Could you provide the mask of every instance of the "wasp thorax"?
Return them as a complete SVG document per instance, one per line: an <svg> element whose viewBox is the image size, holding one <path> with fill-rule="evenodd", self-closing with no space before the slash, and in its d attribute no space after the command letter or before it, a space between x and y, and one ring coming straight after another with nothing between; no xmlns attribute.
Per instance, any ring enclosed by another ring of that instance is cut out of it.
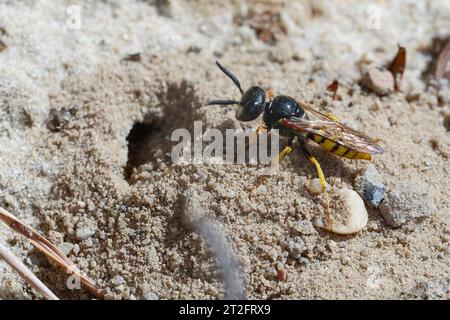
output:
<svg viewBox="0 0 450 320"><path fill-rule="evenodd" d="M264 108L265 104L265 97L266 95L265 90L258 86L252 86L244 93L239 104L239 108L237 112L236 118L241 121L251 121L256 119L260 115Z"/></svg>

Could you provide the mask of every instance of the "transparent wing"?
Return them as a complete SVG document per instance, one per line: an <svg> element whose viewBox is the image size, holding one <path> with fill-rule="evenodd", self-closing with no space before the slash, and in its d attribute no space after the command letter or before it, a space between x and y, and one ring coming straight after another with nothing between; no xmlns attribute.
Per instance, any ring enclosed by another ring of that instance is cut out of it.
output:
<svg viewBox="0 0 450 320"><path fill-rule="evenodd" d="M303 133L309 133L318 135L349 148L362 153L378 154L384 152L383 148L373 139L361 132L353 129L341 123L336 121L331 117L314 109L309 105L302 102L300 104L307 112L316 116L319 120L312 120L300 118L292 118L280 120L280 123L285 126Z"/></svg>

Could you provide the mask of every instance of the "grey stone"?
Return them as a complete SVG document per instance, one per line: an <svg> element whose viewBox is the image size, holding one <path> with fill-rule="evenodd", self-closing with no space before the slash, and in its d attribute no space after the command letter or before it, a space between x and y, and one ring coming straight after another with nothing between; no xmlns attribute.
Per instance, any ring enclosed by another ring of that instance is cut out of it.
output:
<svg viewBox="0 0 450 320"><path fill-rule="evenodd" d="M290 257L294 259L298 259L301 257L301 253L305 250L305 245L304 241L300 238L296 238L293 240L288 242L287 250L288 250Z"/></svg>
<svg viewBox="0 0 450 320"><path fill-rule="evenodd" d="M374 166L370 164L362 175L358 176L355 180L355 188L359 195L368 203L374 208L378 208L380 204L384 199L385 187L381 179L380 175Z"/></svg>
<svg viewBox="0 0 450 320"><path fill-rule="evenodd" d="M303 235L310 235L316 233L318 233L317 232L312 222L308 220L302 220L297 222L293 225L293 229L299 233Z"/></svg>
<svg viewBox="0 0 450 320"><path fill-rule="evenodd" d="M426 217L433 215L436 210L436 206L434 202L433 195L430 191L430 189L422 185L408 182L400 182L394 189L387 192L385 199L380 206L380 210L387 224L393 227L398 227L414 219Z"/></svg>
<svg viewBox="0 0 450 320"><path fill-rule="evenodd" d="M96 223L90 219L84 219L77 224L77 228L75 234L75 238L76 236L77 240L82 241L87 239L95 235L96 229Z"/></svg>

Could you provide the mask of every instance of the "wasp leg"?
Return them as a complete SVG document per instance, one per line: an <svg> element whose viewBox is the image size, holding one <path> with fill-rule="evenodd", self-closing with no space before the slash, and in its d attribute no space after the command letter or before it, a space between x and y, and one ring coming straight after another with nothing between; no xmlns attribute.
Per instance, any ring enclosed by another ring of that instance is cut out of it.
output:
<svg viewBox="0 0 450 320"><path fill-rule="evenodd" d="M282 158L291 153L293 149L292 146L294 138L290 138L288 141L288 143L284 149L276 156L271 165L278 165L280 162Z"/></svg>
<svg viewBox="0 0 450 320"><path fill-rule="evenodd" d="M267 95L268 101L272 101L272 100L274 96L273 92L270 88L268 91L267 89Z"/></svg>
<svg viewBox="0 0 450 320"><path fill-rule="evenodd" d="M331 211L329 204L329 199L328 192L326 188L326 181L322 170L320 165L318 161L306 148L303 144L301 146L302 150L305 154L309 161L315 166L321 185L325 198L328 223L330 227L331 228L333 224L334 220L332 216Z"/></svg>
<svg viewBox="0 0 450 320"><path fill-rule="evenodd" d="M249 139L249 145L251 145L257 142L258 136L263 132L267 132L268 136L270 134L270 130L269 132L268 127L262 125L257 127L255 134L252 134Z"/></svg>
<svg viewBox="0 0 450 320"><path fill-rule="evenodd" d="M258 126L256 130L256 134L258 135L262 133L264 131L268 132L266 131L268 131L268 127L266 126L260 125L262 126ZM269 131L268 135L270 133Z"/></svg>

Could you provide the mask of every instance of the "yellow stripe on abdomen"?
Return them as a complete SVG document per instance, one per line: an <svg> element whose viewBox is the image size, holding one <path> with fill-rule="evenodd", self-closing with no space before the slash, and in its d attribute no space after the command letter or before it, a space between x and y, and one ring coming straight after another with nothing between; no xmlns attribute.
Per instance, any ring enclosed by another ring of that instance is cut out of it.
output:
<svg viewBox="0 0 450 320"><path fill-rule="evenodd" d="M333 152L333 150L336 145L337 144L332 141L327 139L324 140L324 141L319 144L325 149L325 150Z"/></svg>
<svg viewBox="0 0 450 320"><path fill-rule="evenodd" d="M347 158L352 159L356 159L371 160L371 155L366 153L362 153L348 148L332 141L320 135L313 134L308 136L314 141L320 145L326 150L338 156Z"/></svg>
<svg viewBox="0 0 450 320"><path fill-rule="evenodd" d="M370 160L372 159L371 154L357 152L355 156L351 159L359 159L366 160Z"/></svg>

